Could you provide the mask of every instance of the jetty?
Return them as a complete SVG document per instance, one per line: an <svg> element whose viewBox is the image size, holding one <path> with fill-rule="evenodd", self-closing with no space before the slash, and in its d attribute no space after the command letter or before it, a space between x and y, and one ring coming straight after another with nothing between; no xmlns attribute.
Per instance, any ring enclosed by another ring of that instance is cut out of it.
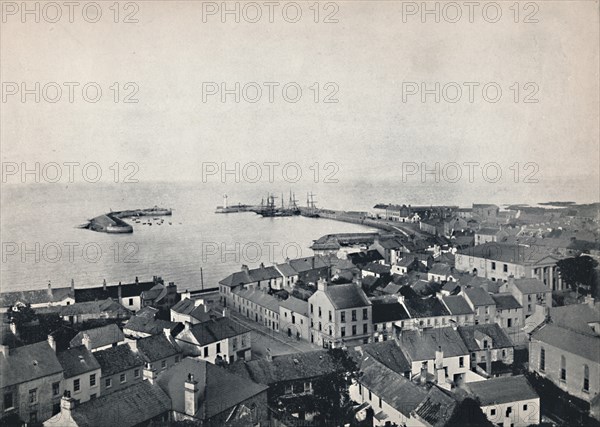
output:
<svg viewBox="0 0 600 427"><path fill-rule="evenodd" d="M112 211L93 218L79 228L89 229L93 231L114 234L120 234L133 233L133 227L122 219L125 218L135 218L147 216L168 216L172 215L172 210L167 208L162 208L155 206L152 208L117 211Z"/></svg>

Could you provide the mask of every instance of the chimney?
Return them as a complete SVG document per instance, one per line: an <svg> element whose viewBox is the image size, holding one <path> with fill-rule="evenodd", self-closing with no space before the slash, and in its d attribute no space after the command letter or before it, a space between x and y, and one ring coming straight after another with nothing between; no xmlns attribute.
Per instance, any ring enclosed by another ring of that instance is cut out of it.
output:
<svg viewBox="0 0 600 427"><path fill-rule="evenodd" d="M47 291L49 296L52 297L52 290L51 283L49 280L48 284L48 288Z"/></svg>
<svg viewBox="0 0 600 427"><path fill-rule="evenodd" d="M267 347L266 350L266 360L270 362L272 362L273 358L272 359L271 349Z"/></svg>
<svg viewBox="0 0 600 427"><path fill-rule="evenodd" d="M154 384L156 380L157 376L156 370L150 367L150 364L145 364L144 368L143 369L143 379L147 381L151 384Z"/></svg>
<svg viewBox="0 0 600 427"><path fill-rule="evenodd" d="M73 291L74 293L75 288L74 279L71 279L71 291Z"/></svg>
<svg viewBox="0 0 600 427"><path fill-rule="evenodd" d="M250 271L249 270L248 266L244 264L244 265L241 266L241 270L246 272Z"/></svg>
<svg viewBox="0 0 600 427"><path fill-rule="evenodd" d="M489 376L492 377L492 361L491 352L490 348L487 348L486 351L486 371Z"/></svg>
<svg viewBox="0 0 600 427"><path fill-rule="evenodd" d="M135 283L138 284L139 284L139 279L137 275L135 278ZM156 282L156 276L154 276L153 279L154 282Z"/></svg>
<svg viewBox="0 0 600 427"><path fill-rule="evenodd" d="M90 337L87 333L84 333L83 335L82 344L90 351L92 351L92 343Z"/></svg>
<svg viewBox="0 0 600 427"><path fill-rule="evenodd" d="M103 291L106 292L107 288L106 290L107 285L106 283L106 279L103 279Z"/></svg>
<svg viewBox="0 0 600 427"><path fill-rule="evenodd" d="M75 407L76 403L74 399L70 395L69 391L65 390L65 391L61 399L60 406L61 419L66 420L71 420L71 412Z"/></svg>
<svg viewBox="0 0 600 427"><path fill-rule="evenodd" d="M222 312L222 316L224 317L228 317L228 310L227 308L223 308Z"/></svg>
<svg viewBox="0 0 600 427"><path fill-rule="evenodd" d="M398 303L400 304L404 304L404 301L405 297L401 295L399 295L398 298Z"/></svg>
<svg viewBox="0 0 600 427"><path fill-rule="evenodd" d="M319 278L317 282L317 289L324 292L327 288L328 285L326 280L322 278Z"/></svg>
<svg viewBox="0 0 600 427"><path fill-rule="evenodd" d="M125 342L129 345L130 349L134 352L137 352L137 340L128 338L126 338Z"/></svg>
<svg viewBox="0 0 600 427"><path fill-rule="evenodd" d="M122 285L120 281L118 284L118 296L119 302L121 301L122 297Z"/></svg>
<svg viewBox="0 0 600 427"><path fill-rule="evenodd" d="M420 372L419 381L419 383L423 385L426 384L427 380L427 366L426 364L422 364Z"/></svg>
<svg viewBox="0 0 600 427"><path fill-rule="evenodd" d="M12 335L18 336L18 331L16 325L17 324L13 321L11 321L9 325L10 331L14 334Z"/></svg>
<svg viewBox="0 0 600 427"><path fill-rule="evenodd" d="M184 404L184 408L185 414L191 416L195 416L198 411L199 407L200 390L199 390L197 381L195 381L193 374L189 373L185 385Z"/></svg>
<svg viewBox="0 0 600 427"><path fill-rule="evenodd" d="M9 346L2 344L0 344L0 355L7 357L9 356Z"/></svg>
<svg viewBox="0 0 600 427"><path fill-rule="evenodd" d="M55 339L52 335L48 335L47 339L48 341L49 346L56 352L56 343Z"/></svg>
<svg viewBox="0 0 600 427"><path fill-rule="evenodd" d="M435 353L435 366L436 370L439 369L443 369L443 360L444 354L440 345L438 348Z"/></svg>
<svg viewBox="0 0 600 427"><path fill-rule="evenodd" d="M265 266L263 262L260 263L260 268L263 269L265 268Z"/></svg>

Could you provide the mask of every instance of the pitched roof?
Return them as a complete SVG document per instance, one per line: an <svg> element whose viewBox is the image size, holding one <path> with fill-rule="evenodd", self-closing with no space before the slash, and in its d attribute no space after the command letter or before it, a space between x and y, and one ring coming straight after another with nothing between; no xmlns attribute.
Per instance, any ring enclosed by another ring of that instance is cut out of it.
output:
<svg viewBox="0 0 600 427"><path fill-rule="evenodd" d="M304 353L297 353L274 356L270 362L265 359L258 359L250 361L240 361L229 366L228 370L236 374L249 379L260 384L271 385L281 382L301 380L306 380L329 374L337 371L341 368L335 361L327 350L317 350Z"/></svg>
<svg viewBox="0 0 600 427"><path fill-rule="evenodd" d="M416 409L415 413L432 427L441 427L445 425L451 415L457 407L458 403L453 397L443 390L436 386L432 386L429 390L426 397Z"/></svg>
<svg viewBox="0 0 600 427"><path fill-rule="evenodd" d="M300 273L316 269L328 267L328 264L324 261L322 257L318 256L295 259L288 261L289 265L296 271Z"/></svg>
<svg viewBox="0 0 600 427"><path fill-rule="evenodd" d="M364 271L371 272L377 274L389 274L390 272L390 266L382 264L376 262L372 262L362 267L363 272Z"/></svg>
<svg viewBox="0 0 600 427"><path fill-rule="evenodd" d="M110 313L119 317L124 317L131 316L131 312L116 301L109 299L104 300L84 302L79 302L68 305L57 305L36 309L37 312L44 313L56 313L62 316L74 316L88 314L97 314Z"/></svg>
<svg viewBox="0 0 600 427"><path fill-rule="evenodd" d="M308 302L292 296L290 295L287 299L280 302L280 306L287 309L300 314L307 315L308 313Z"/></svg>
<svg viewBox="0 0 600 427"><path fill-rule="evenodd" d="M163 334L159 334L139 339L136 342L138 353L147 363L150 363L173 356L180 353L180 351L176 344L170 340Z"/></svg>
<svg viewBox="0 0 600 427"><path fill-rule="evenodd" d="M169 411L171 407L171 401L169 397L161 388L146 381L140 381L126 388L99 397L78 405L71 410L71 416L78 426L108 427L117 426L127 427L141 425L154 418ZM55 415L58 425L60 420L61 414ZM47 422L51 425L52 419Z"/></svg>
<svg viewBox="0 0 600 427"><path fill-rule="evenodd" d="M362 377L361 375L357 381L370 390L377 396L381 397L384 402L408 417L412 411L418 407L418 406L426 396L427 392L413 383L402 375L386 366L371 356L365 356L361 364Z"/></svg>
<svg viewBox="0 0 600 427"><path fill-rule="evenodd" d="M122 332L116 324L110 324L108 325L79 332L70 342L70 347L74 347L82 345L84 336L86 334L90 337L92 348L96 348L105 346L124 341L124 336Z"/></svg>
<svg viewBox="0 0 600 427"><path fill-rule="evenodd" d="M371 299L372 305L372 311L373 323L393 322L395 321L409 319L410 317L404 306L396 301L392 302L386 302L376 299Z"/></svg>
<svg viewBox="0 0 600 427"><path fill-rule="evenodd" d="M477 351L482 349L478 344L476 340L477 332L482 333L488 336L492 339L491 348L502 348L513 347L514 344L504 330L496 323L491 323L489 324L482 324L467 326L459 326L458 331L467 348L470 352Z"/></svg>
<svg viewBox="0 0 600 427"><path fill-rule="evenodd" d="M231 320L229 317L222 317L190 326L189 331L199 343L202 346L246 333L251 331L248 328Z"/></svg>
<svg viewBox="0 0 600 427"><path fill-rule="evenodd" d="M60 301L72 295L71 287L65 287L63 288L52 288L50 293L48 289L30 290L23 291L3 292L0 293L0 307L10 307L18 302L26 304L28 303L33 304L41 304Z"/></svg>
<svg viewBox="0 0 600 427"><path fill-rule="evenodd" d="M462 315L473 314L473 311L466 301L462 295L453 295L451 296L443 296L442 298L443 302L449 311L453 315Z"/></svg>
<svg viewBox="0 0 600 427"><path fill-rule="evenodd" d="M222 285L230 287L262 281L282 277L282 274L273 266L265 267L261 265L261 267L254 269L247 269L245 268L240 271L231 274L219 282Z"/></svg>
<svg viewBox="0 0 600 427"><path fill-rule="evenodd" d="M553 307L548 310L553 324L562 327L573 330L580 333L594 336L597 335L591 328L589 324L600 322L600 305L596 303L593 307L586 303L584 304L577 304L558 307Z"/></svg>
<svg viewBox="0 0 600 427"><path fill-rule="evenodd" d="M416 260L415 256L411 254L404 256L404 257L397 261L397 265L401 267L408 267L412 265Z"/></svg>
<svg viewBox="0 0 600 427"><path fill-rule="evenodd" d="M124 326L124 329L147 334L154 335L163 333L164 329L168 329L174 332L180 330L182 327L181 323L168 321L147 316L142 317L137 315L130 318Z"/></svg>
<svg viewBox="0 0 600 427"><path fill-rule="evenodd" d="M550 253L541 249L539 246L527 246L511 244L507 244L494 242L489 242L484 244L471 247L467 249L461 250L458 253L463 256L478 258L483 258L507 263L520 264L534 264L550 255Z"/></svg>
<svg viewBox="0 0 600 427"><path fill-rule="evenodd" d="M450 315L449 311L446 308L436 297L429 297L425 298L404 298L404 304L409 314L413 318L418 318L440 316L446 316Z"/></svg>
<svg viewBox="0 0 600 427"><path fill-rule="evenodd" d="M298 273L288 264L286 263L283 263L275 265L275 268L285 277L290 277L297 276Z"/></svg>
<svg viewBox="0 0 600 427"><path fill-rule="evenodd" d="M508 293L501 293L497 294L490 294L495 302L497 310L501 310L518 309L523 307L519 304L512 294Z"/></svg>
<svg viewBox="0 0 600 427"><path fill-rule="evenodd" d="M600 363L600 353L598 350L600 347L600 336L594 336L578 333L572 330L549 323L543 325L532 333L531 338L546 343L570 353L578 355L596 363Z"/></svg>
<svg viewBox="0 0 600 427"><path fill-rule="evenodd" d="M361 307L365 307L371 304L364 292L360 287L353 283L348 284L328 285L325 289L325 293L329 298L337 310L338 309L345 309Z"/></svg>
<svg viewBox="0 0 600 427"><path fill-rule="evenodd" d="M161 373L157 379L157 383L171 399L173 410L180 413L185 413L184 386L189 374L193 375L195 381L197 381L200 392L199 408L196 417L205 420L230 409L242 402L256 395L265 391L268 387L231 373L224 369L202 360L186 358L179 363Z"/></svg>
<svg viewBox="0 0 600 427"><path fill-rule="evenodd" d="M464 288L464 293L473 304L474 306L478 306L493 305L495 304L494 300L487 291L481 288Z"/></svg>
<svg viewBox="0 0 600 427"><path fill-rule="evenodd" d="M452 357L466 355L469 353L467 348L458 332L451 327L424 330L422 332L411 330L407 331L403 331L399 338L398 343L408 358L413 361L432 360L435 358L435 354L440 346L446 357Z"/></svg>
<svg viewBox="0 0 600 427"><path fill-rule="evenodd" d="M398 346L394 340L387 340L389 341L376 342L367 344L362 347L364 352L374 358L383 365L399 374L403 374L408 371L411 371L411 364L406 358L399 346Z"/></svg>
<svg viewBox="0 0 600 427"><path fill-rule="evenodd" d="M95 370L100 369L100 365L91 352L84 346L78 346L58 353L57 357L64 371L64 377L69 378L88 372Z"/></svg>
<svg viewBox="0 0 600 427"><path fill-rule="evenodd" d="M94 355L101 367L102 372L102 376L107 376L112 375L137 367L142 367L145 363L137 353L133 351L129 345L119 345L117 346L95 352Z"/></svg>
<svg viewBox="0 0 600 427"><path fill-rule="evenodd" d="M351 253L347 255L347 259L351 261L355 265L363 265L372 262L382 260L383 258L377 250L373 249L371 250L363 251L359 252Z"/></svg>
<svg viewBox="0 0 600 427"><path fill-rule="evenodd" d="M437 275L442 275L447 276L452 274L452 268L450 265L442 263L434 263L429 271L429 273Z"/></svg>
<svg viewBox="0 0 600 427"><path fill-rule="evenodd" d="M210 319L210 314L204 311L204 305L196 305L196 301L186 298L184 298L175 304L171 309L173 311L177 313L190 316L200 321L205 321Z"/></svg>
<svg viewBox="0 0 600 427"><path fill-rule="evenodd" d="M43 341L37 343L12 349L7 356L0 355L0 384L5 387L34 380L62 372L63 370L54 351L49 345L47 341Z"/></svg>
<svg viewBox="0 0 600 427"><path fill-rule="evenodd" d="M118 285L116 284L107 285L105 289L103 286L84 288L75 288L75 300L78 302L84 302L98 300L104 300L108 298L117 299L119 298L119 288L121 288L121 298L140 296L144 291L148 291L158 283L154 281L150 281L148 282L142 282Z"/></svg>
<svg viewBox="0 0 600 427"><path fill-rule="evenodd" d="M234 292L235 295L237 295L241 298L245 299L254 303L273 312L279 313L279 301L278 299L259 289L239 289Z"/></svg>
<svg viewBox="0 0 600 427"><path fill-rule="evenodd" d="M514 284L521 292L526 294L535 293L544 293L552 291L542 282L538 279L532 278L522 278L520 279L514 279Z"/></svg>
<svg viewBox="0 0 600 427"><path fill-rule="evenodd" d="M473 394L479 399L481 406L486 406L540 398L523 375L518 376L511 376L492 378L482 381L468 383L468 387Z"/></svg>

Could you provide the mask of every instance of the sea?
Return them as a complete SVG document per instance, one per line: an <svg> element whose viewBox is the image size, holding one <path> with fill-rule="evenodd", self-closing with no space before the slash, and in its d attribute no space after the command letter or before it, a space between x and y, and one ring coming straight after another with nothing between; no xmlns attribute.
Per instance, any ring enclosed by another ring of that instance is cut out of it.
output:
<svg viewBox="0 0 600 427"><path fill-rule="evenodd" d="M98 286L104 282L111 283L151 280L153 276L160 276L167 282L176 282L179 291L215 287L219 281L245 264L253 269L262 263L267 265L314 254L309 248L313 241L326 234L334 233L375 231L369 227L320 218L292 217L264 218L252 212L221 214L214 213L216 206L223 204L223 195L227 194L229 204L259 204L269 193L277 195L276 203L288 203L291 196L300 205L306 205L307 193L311 192L318 207L358 211L370 211L376 203L401 203L416 205L447 204L465 207L475 203L534 203L552 200L587 202L585 195L574 201L576 182L565 185L524 188L472 187L415 183L404 184L393 181L367 181L358 179L351 183L322 183L306 186L293 185L204 183L200 182L96 183L34 183L2 185L0 195L2 258L0 272L0 288L3 292L21 290L69 286L73 280L76 287ZM134 226L134 233L120 235L100 233L77 227L89 219L112 210L147 208L154 206L172 208L172 216L144 218L140 223L129 221Z"/></svg>

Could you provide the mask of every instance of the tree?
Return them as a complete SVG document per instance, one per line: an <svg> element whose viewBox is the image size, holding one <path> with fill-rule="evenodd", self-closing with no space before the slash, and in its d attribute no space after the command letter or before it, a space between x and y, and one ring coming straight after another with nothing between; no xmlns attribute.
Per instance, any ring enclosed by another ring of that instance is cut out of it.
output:
<svg viewBox="0 0 600 427"><path fill-rule="evenodd" d="M568 258L558 261L557 266L560 272L562 278L573 290L577 291L580 286L590 289L591 295L597 298L599 297L599 288L598 283L599 279L597 270L598 262L592 258L587 256L578 256L580 257Z"/></svg>
<svg viewBox="0 0 600 427"><path fill-rule="evenodd" d="M488 427L486 426L493 427L494 424L489 421L484 413L483 413L479 404L476 400L467 397L459 403L446 423L445 426L450 427Z"/></svg>
<svg viewBox="0 0 600 427"><path fill-rule="evenodd" d="M32 305L28 303L24 305L16 305L12 307L8 312L8 317L9 323L14 323L18 331L22 326L35 320L36 316L35 312L31 306Z"/></svg>

